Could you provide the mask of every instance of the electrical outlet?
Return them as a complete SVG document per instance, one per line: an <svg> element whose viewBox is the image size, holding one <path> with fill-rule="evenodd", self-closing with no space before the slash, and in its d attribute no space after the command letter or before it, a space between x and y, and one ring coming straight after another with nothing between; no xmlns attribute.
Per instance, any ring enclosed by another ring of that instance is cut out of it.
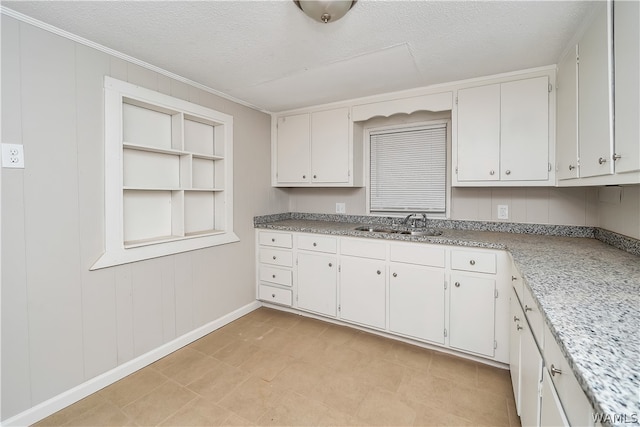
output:
<svg viewBox="0 0 640 427"><path fill-rule="evenodd" d="M24 155L23 146L20 144L10 144L2 143L2 167L7 168L24 168Z"/></svg>
<svg viewBox="0 0 640 427"><path fill-rule="evenodd" d="M336 203L336 213L339 214L345 214L346 212L346 204L344 203Z"/></svg>
<svg viewBox="0 0 640 427"><path fill-rule="evenodd" d="M507 219L509 218L508 213L508 205L498 205L497 208L497 218L500 219Z"/></svg>

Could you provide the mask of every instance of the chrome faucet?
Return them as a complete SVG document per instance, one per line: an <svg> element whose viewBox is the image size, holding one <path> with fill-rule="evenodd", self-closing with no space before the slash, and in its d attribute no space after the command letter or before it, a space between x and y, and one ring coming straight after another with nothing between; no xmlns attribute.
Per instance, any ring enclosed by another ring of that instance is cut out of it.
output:
<svg viewBox="0 0 640 427"><path fill-rule="evenodd" d="M412 218L416 216L421 216L423 223L423 227L426 227L427 223L427 217L426 213L412 213L408 215L407 215L402 222L403 225L408 225L410 220L412 219L411 223L411 227L416 228L416 218Z"/></svg>

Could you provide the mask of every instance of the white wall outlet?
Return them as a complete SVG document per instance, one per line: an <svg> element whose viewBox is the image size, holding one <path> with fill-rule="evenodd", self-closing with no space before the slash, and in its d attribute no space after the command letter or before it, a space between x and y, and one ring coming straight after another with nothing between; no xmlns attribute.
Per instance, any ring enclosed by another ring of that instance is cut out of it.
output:
<svg viewBox="0 0 640 427"><path fill-rule="evenodd" d="M500 219L507 219L509 218L508 213L508 205L498 205L497 208L497 218Z"/></svg>
<svg viewBox="0 0 640 427"><path fill-rule="evenodd" d="M22 144L13 144L1 143L2 151L1 149L2 161L2 167L7 168L24 168L24 152Z"/></svg>
<svg viewBox="0 0 640 427"><path fill-rule="evenodd" d="M337 214L345 214L346 212L346 204L344 203L336 203L336 210L335 210Z"/></svg>

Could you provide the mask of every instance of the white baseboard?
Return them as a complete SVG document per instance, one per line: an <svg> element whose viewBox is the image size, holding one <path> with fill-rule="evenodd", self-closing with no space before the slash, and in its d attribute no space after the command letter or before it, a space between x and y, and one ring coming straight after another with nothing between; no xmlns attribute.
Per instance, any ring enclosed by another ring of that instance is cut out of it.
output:
<svg viewBox="0 0 640 427"><path fill-rule="evenodd" d="M2 422L2 426L22 426L31 425L68 406L156 361L163 357L229 323L241 317L262 306L259 301L255 301L187 333L163 345L118 366L62 393L36 405Z"/></svg>

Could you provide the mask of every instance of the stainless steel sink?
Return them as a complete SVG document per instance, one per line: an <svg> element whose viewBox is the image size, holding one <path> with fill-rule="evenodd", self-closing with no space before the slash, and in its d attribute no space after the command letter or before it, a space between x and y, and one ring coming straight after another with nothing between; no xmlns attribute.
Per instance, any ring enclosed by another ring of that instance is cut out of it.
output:
<svg viewBox="0 0 640 427"><path fill-rule="evenodd" d="M381 233L398 234L418 236L438 236L442 235L442 230L434 229L426 229L404 230L385 227L379 227L366 225L364 226L359 226L354 229L357 231L362 231L374 233Z"/></svg>

